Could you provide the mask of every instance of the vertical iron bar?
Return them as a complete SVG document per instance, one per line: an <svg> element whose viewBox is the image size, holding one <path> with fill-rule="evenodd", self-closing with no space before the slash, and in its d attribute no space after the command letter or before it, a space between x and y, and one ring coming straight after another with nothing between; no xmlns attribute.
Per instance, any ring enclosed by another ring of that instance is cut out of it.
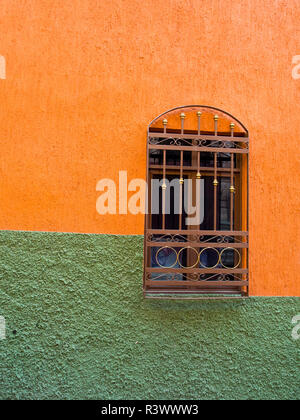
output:
<svg viewBox="0 0 300 420"><path fill-rule="evenodd" d="M233 210L234 192L234 182L233 178L234 164L234 153L231 153L231 174L230 193L230 229L232 232L233 228Z"/></svg>
<svg viewBox="0 0 300 420"><path fill-rule="evenodd" d="M231 137L234 137L234 130L235 124L233 123L230 124Z"/></svg>
<svg viewBox="0 0 300 420"><path fill-rule="evenodd" d="M200 151L198 151L197 154L197 171L196 178L199 179L201 178L200 168L201 158Z"/></svg>
<svg viewBox="0 0 300 420"><path fill-rule="evenodd" d="M230 191L230 230L233 230L233 214L234 196L235 190L233 173L234 169L234 157L235 157L234 153L231 153L231 172ZM231 122L230 127L231 136L233 139L234 135L234 130L235 124Z"/></svg>
<svg viewBox="0 0 300 420"><path fill-rule="evenodd" d="M182 190L184 181L183 178L183 151L180 151L180 180L179 178L180 187L179 206L179 230L183 229L182 228Z"/></svg>
<svg viewBox="0 0 300 420"><path fill-rule="evenodd" d="M218 128L218 117L219 119L218 115L215 115L214 118L214 128L215 136L217 136Z"/></svg>
<svg viewBox="0 0 300 420"><path fill-rule="evenodd" d="M182 223L182 191L183 179L182 175L183 157L183 151L181 151L180 154L180 181L179 179L180 184L180 188L179 207L179 229L181 229ZM185 114L183 113L180 114L181 122L181 134L184 134L184 124Z"/></svg>
<svg viewBox="0 0 300 420"><path fill-rule="evenodd" d="M181 134L184 134L184 124L185 114L183 113L180 114L181 122Z"/></svg>
<svg viewBox="0 0 300 420"><path fill-rule="evenodd" d="M202 134L201 133L201 118L202 112L200 111L197 112L198 122L198 135Z"/></svg>
<svg viewBox="0 0 300 420"><path fill-rule="evenodd" d="M217 175L217 152L214 152L214 179L213 183L214 187L214 230L217 230L217 188L218 184Z"/></svg>
<svg viewBox="0 0 300 420"><path fill-rule="evenodd" d="M166 120L168 119L164 119L163 122L164 134L166 134L167 124L168 121Z"/></svg>
<svg viewBox="0 0 300 420"><path fill-rule="evenodd" d="M201 159L200 151L198 151L197 154L197 170L196 179L200 179L201 177L200 169ZM201 118L202 112L200 111L197 112L198 122L198 134L200 137L201 133ZM197 180L196 182L196 189L197 187ZM199 204L200 206L200 203Z"/></svg>
<svg viewBox="0 0 300 420"><path fill-rule="evenodd" d="M162 229L165 229L165 203L166 185L166 150L163 150L163 175L162 194Z"/></svg>

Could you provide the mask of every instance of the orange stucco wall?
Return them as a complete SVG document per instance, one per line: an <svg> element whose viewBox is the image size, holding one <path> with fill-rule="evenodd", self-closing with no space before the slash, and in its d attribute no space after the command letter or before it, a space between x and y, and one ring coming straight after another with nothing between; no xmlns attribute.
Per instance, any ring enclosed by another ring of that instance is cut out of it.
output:
<svg viewBox="0 0 300 420"><path fill-rule="evenodd" d="M143 234L144 215L100 216L96 211L96 182L102 178L118 179L118 170L128 170L128 178L145 178L145 156L146 126L154 117L172 107L189 104L204 104L224 109L240 119L248 129L251 137L250 156L250 262L252 295L300 295L299 274L299 207L300 202L299 175L300 81L292 78L292 57L300 53L300 0L145 0L51 0L2 0L0 6L0 54L6 58L6 80L0 80L0 183L0 229L128 234Z"/></svg>

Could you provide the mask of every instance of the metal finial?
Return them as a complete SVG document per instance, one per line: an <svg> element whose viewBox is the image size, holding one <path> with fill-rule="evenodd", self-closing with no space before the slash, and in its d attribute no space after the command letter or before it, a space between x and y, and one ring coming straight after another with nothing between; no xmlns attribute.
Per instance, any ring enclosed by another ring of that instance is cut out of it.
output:
<svg viewBox="0 0 300 420"><path fill-rule="evenodd" d="M230 188L230 192L233 193L235 192L235 187L231 185Z"/></svg>
<svg viewBox="0 0 300 420"><path fill-rule="evenodd" d="M167 187L166 184L162 184L162 189L165 190L166 190Z"/></svg>
<svg viewBox="0 0 300 420"><path fill-rule="evenodd" d="M180 178L179 181L180 184L183 184L184 183L184 179L182 178Z"/></svg>
<svg viewBox="0 0 300 420"><path fill-rule="evenodd" d="M216 179L214 179L213 184L215 187L218 185L218 180Z"/></svg>
<svg viewBox="0 0 300 420"><path fill-rule="evenodd" d="M183 119L187 116L183 113L181 113L180 116L181 119Z"/></svg>
<svg viewBox="0 0 300 420"><path fill-rule="evenodd" d="M196 178L199 179L201 178L201 173L198 171L196 175Z"/></svg>
<svg viewBox="0 0 300 420"><path fill-rule="evenodd" d="M197 115L199 118L202 114L202 112L200 111L199 112L198 110Z"/></svg>
<svg viewBox="0 0 300 420"><path fill-rule="evenodd" d="M168 121L167 119L163 119L162 123L164 124L162 125L167 125Z"/></svg>
<svg viewBox="0 0 300 420"><path fill-rule="evenodd" d="M216 122L219 118L218 115L214 115L214 119Z"/></svg>
<svg viewBox="0 0 300 420"><path fill-rule="evenodd" d="M234 123L230 123L230 128L232 128L232 130L235 126L235 124Z"/></svg>

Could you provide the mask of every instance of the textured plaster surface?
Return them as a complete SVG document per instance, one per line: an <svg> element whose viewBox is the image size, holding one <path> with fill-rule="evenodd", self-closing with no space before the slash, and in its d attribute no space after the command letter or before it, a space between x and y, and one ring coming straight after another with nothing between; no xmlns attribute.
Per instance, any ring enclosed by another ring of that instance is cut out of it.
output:
<svg viewBox="0 0 300 420"><path fill-rule="evenodd" d="M0 342L0 398L55 398L83 398L112 399L130 398L257 399L299 399L299 341L294 341L291 336L293 326L291 320L300 310L300 298L251 298L246 300L186 302L178 301L145 301L142 297L142 236L89 235L50 233L0 232L0 315L6 317L7 339Z"/></svg>
<svg viewBox="0 0 300 420"><path fill-rule="evenodd" d="M143 234L144 215L99 215L96 210L96 201L100 194L96 189L97 181L106 177L118 182L119 170L128 170L128 180L146 177L146 127L154 117L175 106L194 104L212 105L227 111L242 121L250 132L250 223L251 291L253 295L300 296L300 283L295 281L300 269L298 247L290 245L299 242L300 185L297 181L299 172L298 135L300 124L300 81L292 78L292 58L299 53L300 0L146 0L112 0L108 1L82 0L0 0L1 55L7 60L6 79L0 83L0 124L1 130L0 153L0 229L122 234Z"/></svg>

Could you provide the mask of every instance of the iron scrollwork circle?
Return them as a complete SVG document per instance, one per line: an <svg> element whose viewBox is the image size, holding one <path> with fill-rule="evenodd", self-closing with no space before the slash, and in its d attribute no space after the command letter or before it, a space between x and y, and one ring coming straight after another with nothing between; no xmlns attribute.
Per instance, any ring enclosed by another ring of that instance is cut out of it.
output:
<svg viewBox="0 0 300 420"><path fill-rule="evenodd" d="M181 248L179 252L178 253L177 259L180 266L180 267L185 269L194 268L198 264L200 256L197 250L193 247L188 246L188 247ZM197 260L196 261L193 265L187 266L182 265L179 258L182 251L187 249L190 249L194 251L195 252L197 256Z"/></svg>
<svg viewBox="0 0 300 420"><path fill-rule="evenodd" d="M217 267L220 261L220 255L219 251L215 248L211 247L207 247L202 249L199 255L200 264L205 268L209 269L213 269L213 268ZM204 251L206 251L207 250L213 250L217 253L218 257L217 262L214 266L205 266L201 261L201 256Z"/></svg>
<svg viewBox="0 0 300 420"><path fill-rule="evenodd" d="M235 269L240 266L241 260L241 256L239 251L235 248L231 247L223 248L220 254L220 262L223 267L227 269ZM232 250L237 253L238 257L238 262L235 266L231 267L226 266L222 261L222 256L225 251L227 251L228 250Z"/></svg>
<svg viewBox="0 0 300 420"><path fill-rule="evenodd" d="M164 247L159 248L156 253L155 258L156 261L158 265L162 268L173 268L176 264L178 259L178 255L175 249L171 247L167 246L162 246ZM165 266L159 263L158 259L158 255L161 250L163 250L164 249L169 249L173 251L175 253L176 257L175 262L170 266Z"/></svg>

